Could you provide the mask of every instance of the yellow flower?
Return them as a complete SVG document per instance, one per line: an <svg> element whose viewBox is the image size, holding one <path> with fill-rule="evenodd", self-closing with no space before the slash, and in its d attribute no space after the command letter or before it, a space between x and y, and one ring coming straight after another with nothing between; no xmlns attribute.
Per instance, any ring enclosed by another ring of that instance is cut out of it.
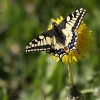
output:
<svg viewBox="0 0 100 100"><path fill-rule="evenodd" d="M56 22L56 24L59 24L63 19L63 17L61 15L59 19L58 17L56 20L52 18L51 19L52 22ZM51 23L48 28L48 30L52 29L53 27Z"/></svg>
<svg viewBox="0 0 100 100"><path fill-rule="evenodd" d="M62 57L62 61L64 64L77 63L80 58L85 58L86 55L92 50L92 46L93 42L92 37L93 36L92 33L88 28L84 22L83 21L77 30L78 36L77 44L77 48L79 52L78 54L76 51L77 50L74 50L70 52ZM59 19L58 17L57 20L52 19L51 18L52 22L56 22L58 25L63 19L63 18L61 15ZM60 59L59 57L51 56L55 59L56 59L57 63ZM48 28L48 30L52 29L53 28L52 23Z"/></svg>

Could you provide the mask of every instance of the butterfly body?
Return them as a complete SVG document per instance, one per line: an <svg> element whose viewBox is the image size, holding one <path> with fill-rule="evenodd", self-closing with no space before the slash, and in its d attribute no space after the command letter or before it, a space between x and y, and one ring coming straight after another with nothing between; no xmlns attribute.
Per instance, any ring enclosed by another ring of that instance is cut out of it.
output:
<svg viewBox="0 0 100 100"><path fill-rule="evenodd" d="M31 41L26 47L26 53L38 51L46 51L47 53L51 53L50 54L60 58L62 61L62 57L66 54L68 55L68 53L74 50L78 53L79 53L78 49L77 48L77 42L78 36L77 31L76 31L81 23L84 16L86 12L87 11L83 8L81 8L76 10L70 14L65 18L58 24L54 22L52 24L53 28L50 30L46 30L48 31L44 32L41 34L36 38Z"/></svg>
<svg viewBox="0 0 100 100"><path fill-rule="evenodd" d="M55 34L54 34L56 38L57 36L56 41L60 44L65 45L65 41L66 37L63 33L62 30L62 28L54 22L53 22L52 26L53 24L53 29L55 32Z"/></svg>

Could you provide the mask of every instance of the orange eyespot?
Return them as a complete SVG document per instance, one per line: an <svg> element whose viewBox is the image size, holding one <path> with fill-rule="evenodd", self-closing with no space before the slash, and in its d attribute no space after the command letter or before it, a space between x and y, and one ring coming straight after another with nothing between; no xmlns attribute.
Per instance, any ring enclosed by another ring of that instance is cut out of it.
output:
<svg viewBox="0 0 100 100"><path fill-rule="evenodd" d="M69 48L68 47L64 47L64 50L65 52L69 50Z"/></svg>

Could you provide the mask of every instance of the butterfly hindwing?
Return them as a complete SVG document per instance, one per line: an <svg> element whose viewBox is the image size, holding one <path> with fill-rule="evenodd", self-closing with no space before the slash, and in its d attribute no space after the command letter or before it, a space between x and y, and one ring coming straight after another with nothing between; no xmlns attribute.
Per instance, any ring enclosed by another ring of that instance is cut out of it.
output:
<svg viewBox="0 0 100 100"><path fill-rule="evenodd" d="M54 46L52 45L51 49L46 52L49 53L50 53L50 54L60 58L66 53L64 50L64 49L63 45L60 44L56 42L56 44Z"/></svg>

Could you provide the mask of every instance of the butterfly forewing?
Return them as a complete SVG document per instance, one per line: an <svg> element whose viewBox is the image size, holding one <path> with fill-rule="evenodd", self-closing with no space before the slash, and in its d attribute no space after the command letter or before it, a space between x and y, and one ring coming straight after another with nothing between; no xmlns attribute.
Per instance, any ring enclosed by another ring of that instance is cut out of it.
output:
<svg viewBox="0 0 100 100"><path fill-rule="evenodd" d="M84 16L86 12L87 11L83 8L79 8L81 9L78 9L74 11L65 18L59 25L62 29L63 34L67 37L66 38L65 44L69 49L69 51L76 50L78 52L77 48L76 47L77 43L78 35L76 31L81 23Z"/></svg>
<svg viewBox="0 0 100 100"><path fill-rule="evenodd" d="M68 28L66 29L69 30L73 31L77 30L77 29L82 21L83 18L86 12L86 9L82 8L81 8L79 9L78 9L74 11L70 14L59 24L60 26L61 28L62 26L62 29Z"/></svg>
<svg viewBox="0 0 100 100"><path fill-rule="evenodd" d="M25 50L26 53L38 51L45 51L50 49L51 47L51 41L53 33L53 30L49 30L51 31L47 31L43 33L36 38L31 41L26 47L26 52Z"/></svg>

